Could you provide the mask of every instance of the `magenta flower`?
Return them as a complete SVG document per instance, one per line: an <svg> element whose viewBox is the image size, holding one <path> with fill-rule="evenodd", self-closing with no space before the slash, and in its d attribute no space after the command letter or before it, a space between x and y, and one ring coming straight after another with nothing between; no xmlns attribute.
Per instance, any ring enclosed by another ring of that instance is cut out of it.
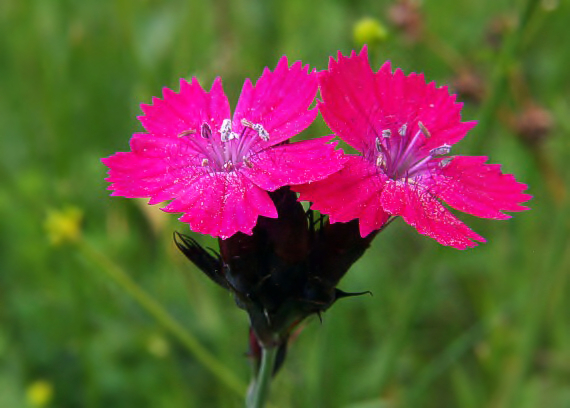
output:
<svg viewBox="0 0 570 408"><path fill-rule="evenodd" d="M328 71L321 72L319 77L322 99L319 108L325 120L336 135L360 152L359 156L351 155L342 170L321 181L294 187L300 193L300 199L314 202L313 208L329 215L331 222L346 222L358 218L362 237L382 227L391 216L400 216L422 234L430 237L442 244L461 249L476 246L476 241L486 241L460 221L442 204L441 199L455 209L484 218L506 219L511 217L503 211L520 211L528 208L518 204L532 197L521 192L528 187L516 181L513 175L501 173L499 165L484 164L488 157L448 156L453 145L461 140L469 130L475 126L475 122L461 122L460 113L462 104L455 102L455 96L449 94L446 87L439 88L433 83L426 84L423 75L413 73L405 77L401 70L392 71L387 61L376 74L370 69L366 47L358 56L354 51L350 57L338 56L338 62L331 58Z"/></svg>
<svg viewBox="0 0 570 408"><path fill-rule="evenodd" d="M195 78L190 82L180 80L180 93L164 88L163 99L153 98L153 105L141 105L144 115L139 118L148 133L135 133L130 142L131 152L120 152L102 160L109 168L109 188L114 196L150 198L149 205L172 200L163 211L183 213L180 220L189 224L192 230L226 239L239 231L250 235L259 216L277 218L277 211L267 191L273 191L285 185L306 183L319 180L340 169L344 161L342 153L334 150L334 144L327 144L333 137L329 137L289 144L287 140L309 126L317 114L317 109L309 109L317 91L316 71L311 72L298 61L289 68L286 57L282 57L274 71L265 70L254 87L248 78L244 84L233 118L219 77L208 92L204 91Z"/></svg>

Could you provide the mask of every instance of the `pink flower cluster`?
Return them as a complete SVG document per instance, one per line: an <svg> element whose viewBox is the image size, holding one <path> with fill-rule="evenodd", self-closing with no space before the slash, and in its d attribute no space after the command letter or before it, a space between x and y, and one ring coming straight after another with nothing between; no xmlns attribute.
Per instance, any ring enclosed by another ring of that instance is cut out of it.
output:
<svg viewBox="0 0 570 408"><path fill-rule="evenodd" d="M502 174L499 165L486 164L487 157L450 156L451 149L476 123L460 121L461 104L444 88L425 81L422 74L404 75L401 70L392 71L388 61L376 73L371 70L365 48L360 52L330 60L328 70L317 73L297 62L289 66L286 57L281 58L274 71L266 69L255 85L246 79L233 116L219 78L207 93L194 78L190 83L181 79L179 93L164 88L163 99L154 98L152 105L141 105L144 115L139 118L147 132L132 135L130 152L120 152L102 160L109 168L110 190L117 196L150 198L150 205L170 201L162 210L184 214L179 218L194 231L226 239L239 232L251 235L259 216L275 218L279 215L269 193L287 185L300 194L299 199L312 202L312 208L328 215L331 223L358 220L362 238L381 228L392 218L400 216L420 233L448 246L464 249L485 240L453 215L442 202L455 209L480 217L498 219L511 218L503 212L526 210L521 204L532 197L522 192L528 187L509 174ZM331 136L290 143L289 139L307 128L317 116L317 108L310 108L319 89L321 94L318 109L333 132ZM348 155L335 148L335 135L359 151L359 155Z"/></svg>

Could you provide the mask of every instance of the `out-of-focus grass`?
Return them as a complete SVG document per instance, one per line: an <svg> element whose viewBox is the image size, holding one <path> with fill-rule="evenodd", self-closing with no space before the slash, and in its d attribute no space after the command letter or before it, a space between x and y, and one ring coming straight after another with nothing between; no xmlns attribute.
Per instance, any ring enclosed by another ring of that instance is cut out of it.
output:
<svg viewBox="0 0 570 408"><path fill-rule="evenodd" d="M371 50L377 65L387 58L406 71L424 71L429 79L449 84L461 63L476 68L488 85L499 52L489 42L489 28L501 22L512 27L524 6L519 2L481 2L476 0L423 2L423 23L428 34L412 44L386 20L390 2L366 1L249 1L25 1L5 0L0 3L0 284L0 407L26 407L32 402L25 392L40 380L54 389L48 407L241 406L241 397L226 388L172 337L72 245L52 246L42 225L50 210L76 206L84 213L83 237L124 269L235 374L246 380L249 374L246 357L247 318L229 298L182 258L172 245L171 231L187 229L174 218L135 200L108 197L100 158L128 148L128 135L140 129L138 104L160 94L161 86L177 87L178 78L196 75L204 85L220 74L231 100L235 103L244 77L257 77L265 65L273 66L282 53L323 70L329 55L352 49L352 25L363 16L381 18L391 31L387 41ZM437 407L566 407L570 405L569 240L568 165L570 150L569 2L542 0L530 21L507 72L509 80L494 126L484 135L474 132L453 151L468 155L480 141L485 154L531 186L533 210L503 222L464 218L490 242L465 253L441 247L398 221L377 239L370 250L341 283L344 290L372 290L375 296L346 299L325 314L323 322L310 321L292 346L287 363L273 385L272 400L279 407L381 407L392 406ZM555 126L547 139L529 149L512 131L510 112L518 112L531 99L552 112ZM476 120L480 105L467 101L464 118ZM305 133L313 137L328 131L318 122ZM213 247L216 241L196 236Z"/></svg>

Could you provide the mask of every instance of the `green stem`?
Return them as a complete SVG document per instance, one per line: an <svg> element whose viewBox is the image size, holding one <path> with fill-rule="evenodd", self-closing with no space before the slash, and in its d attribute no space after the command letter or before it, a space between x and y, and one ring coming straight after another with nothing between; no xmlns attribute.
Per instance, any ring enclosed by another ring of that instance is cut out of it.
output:
<svg viewBox="0 0 570 408"><path fill-rule="evenodd" d="M252 387L246 401L246 408L262 408L265 406L265 402L268 396L276 357L278 348L276 347L267 348L263 347L262 350L262 358L260 367L257 376L254 380Z"/></svg>
<svg viewBox="0 0 570 408"><path fill-rule="evenodd" d="M193 335L184 329L182 325L178 322L153 298L133 280L130 276L103 254L98 251L85 240L81 239L76 243L86 259L97 265L118 285L127 293L159 323L189 350L199 362L229 388L242 397L246 394L246 385L241 382L228 368L205 349Z"/></svg>
<svg viewBox="0 0 570 408"><path fill-rule="evenodd" d="M482 107L479 116L479 123L476 131L478 136L477 144L474 149L475 154L482 152L490 131L494 123L496 116L496 112L504 96L507 86L507 73L511 68L515 58L521 39L531 17L539 2L538 0L527 0L526 6L522 12L516 29L511 33L505 41L494 70L492 80L490 91L491 93Z"/></svg>

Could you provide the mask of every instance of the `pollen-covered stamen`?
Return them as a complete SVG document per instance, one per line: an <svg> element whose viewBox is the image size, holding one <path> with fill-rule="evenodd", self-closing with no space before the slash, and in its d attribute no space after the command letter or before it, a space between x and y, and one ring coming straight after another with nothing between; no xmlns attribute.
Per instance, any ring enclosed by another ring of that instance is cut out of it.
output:
<svg viewBox="0 0 570 408"><path fill-rule="evenodd" d="M254 123L245 119L242 119L241 122L243 126L250 128L257 132L258 135L262 140L267 141L269 140L269 134L264 128L261 124Z"/></svg>
<svg viewBox="0 0 570 408"><path fill-rule="evenodd" d="M257 131L258 135L262 140L267 141L269 140L269 134L264 128L261 124L254 124L253 129L253 130Z"/></svg>
<svg viewBox="0 0 570 408"><path fill-rule="evenodd" d="M220 133L221 141L224 142L230 140L230 136L232 132L232 128L231 121L230 119L224 119L219 131Z"/></svg>
<svg viewBox="0 0 570 408"><path fill-rule="evenodd" d="M453 160L455 158L451 157L447 157L439 161L438 165L440 168L444 168L448 166Z"/></svg>
<svg viewBox="0 0 570 408"><path fill-rule="evenodd" d="M451 150L451 146L446 144L443 145L437 148L435 148L430 151L430 156L435 157L435 156L439 156L449 154Z"/></svg>
<svg viewBox="0 0 570 408"><path fill-rule="evenodd" d="M232 131L232 123L230 119L224 119L219 131L221 136L220 137L222 142L226 142L234 139L238 139L239 138L238 134Z"/></svg>

